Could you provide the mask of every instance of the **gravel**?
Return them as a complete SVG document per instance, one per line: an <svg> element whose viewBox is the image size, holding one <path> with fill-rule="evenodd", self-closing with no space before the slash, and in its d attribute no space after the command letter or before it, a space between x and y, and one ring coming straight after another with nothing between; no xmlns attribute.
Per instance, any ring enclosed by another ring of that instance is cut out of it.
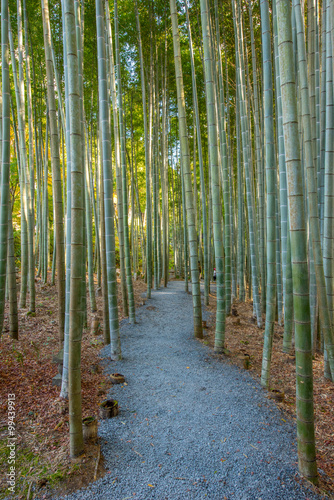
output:
<svg viewBox="0 0 334 500"><path fill-rule="evenodd" d="M107 373L121 372L126 378L127 385L114 385L110 396L119 401L120 411L116 418L101 421L99 428L101 447L108 473L87 488L65 497L69 500L182 499L263 499L319 499L311 490L301 486L298 481L295 424L284 416L249 373L217 358L207 346L195 340L193 336L192 297L184 292L184 282L169 282L168 287L152 292L152 298L137 311L137 322L134 326L122 321L121 333L123 361L110 362L108 346L102 350Z"/></svg>

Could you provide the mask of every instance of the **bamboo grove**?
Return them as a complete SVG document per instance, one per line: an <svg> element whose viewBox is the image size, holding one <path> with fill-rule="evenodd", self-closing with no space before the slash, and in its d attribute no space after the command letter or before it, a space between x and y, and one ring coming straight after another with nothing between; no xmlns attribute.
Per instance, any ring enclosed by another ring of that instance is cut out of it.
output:
<svg viewBox="0 0 334 500"><path fill-rule="evenodd" d="M194 335L202 339L201 273L204 281L204 304L209 305L210 282L215 268L217 301L215 351L225 353L225 317L230 314L233 301L252 299L257 325L265 328L261 384L269 388L274 322L284 325L284 353L295 351L296 363L298 457L300 470L310 481L317 482L313 408L312 354L316 349L324 352L325 378L334 379L334 285L334 269L333 54L334 41L333 2L329 0L262 0L258 3L251 0L188 0L163 2L148 0L61 0L1 0L1 126L0 331L4 326L6 300L10 335L19 340L18 307L35 314L35 277L57 284L59 344L64 353L61 395L70 403L70 454L74 457L83 451L80 374L81 339L88 309L96 311L96 288L102 292L104 342L110 345L112 358L122 359L116 287L120 287L123 308L131 323L136 323L133 282L140 273L145 279L148 299L152 290L167 285L170 271L185 280L185 291L192 284ZM20 289L16 289L16 272L20 269Z"/></svg>

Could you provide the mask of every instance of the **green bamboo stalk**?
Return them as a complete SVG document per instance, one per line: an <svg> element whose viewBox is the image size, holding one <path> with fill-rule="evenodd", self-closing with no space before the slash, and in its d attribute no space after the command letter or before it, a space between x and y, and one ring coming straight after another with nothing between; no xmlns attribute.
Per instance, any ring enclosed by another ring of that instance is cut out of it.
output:
<svg viewBox="0 0 334 500"><path fill-rule="evenodd" d="M251 161L249 145L250 145L247 121L247 116L245 90L244 57L243 54L243 34L236 17L237 11L236 1L234 0L232 4L235 29L236 44L239 44L239 49L237 53L238 59L237 68L237 72L240 100L241 129L244 167L245 177L248 223L249 231L248 229L250 253L251 275L252 283L254 307L256 314L258 327L262 327L262 319L259 292L259 276L258 263L256 251L256 226L254 200L253 184L251 177L252 173L251 166ZM237 9L240 10L240 5Z"/></svg>
<svg viewBox="0 0 334 500"><path fill-rule="evenodd" d="M215 99L215 92L213 80L212 41L210 36L208 4L206 0L200 0L203 44L205 63L204 67L205 72L206 97L208 126L209 136L209 150L211 181L213 221L214 243L217 293L216 327L215 334L215 352L223 352L225 345L225 306L224 273L224 253L222 231L222 216L220 198L219 171L218 158L218 141L217 132L218 128Z"/></svg>
<svg viewBox="0 0 334 500"><path fill-rule="evenodd" d="M121 149L122 188L123 202L123 213L124 235L124 249L125 257L126 275L128 295L129 305L129 322L133 324L135 323L135 306L133 288L131 269L131 264L129 238L128 216L127 185L125 141L125 134L123 110L122 97L122 87L121 72L119 48L118 12L117 7L117 0L114 0L114 12L115 34L115 46L117 75L117 96L119 116L119 126Z"/></svg>
<svg viewBox="0 0 334 500"><path fill-rule="evenodd" d="M9 308L9 329L11 338L17 340L18 338L19 327L18 322L18 313L16 275L16 268L15 257L14 240L12 216L13 203L11 194L9 195L8 222L8 244L7 267L7 276L6 287L8 292ZM12 120L15 140L14 143L17 160L18 174L20 169L19 154L18 155L19 147L19 142L15 117L12 99L10 103L11 107ZM2 159L2 96L0 99L0 156ZM10 20L10 15L8 15L8 23L9 39L11 35Z"/></svg>
<svg viewBox="0 0 334 500"><path fill-rule="evenodd" d="M122 178L121 171L120 147L118 119L117 98L115 79L115 69L113 47L112 29L111 27L109 7L109 0L105 0L105 11L107 36L110 60L109 64L110 68L109 76L110 80L111 94L113 113L114 138L115 156L116 183L117 195L118 219L118 228L119 250L120 260L121 282L121 288L123 308L123 312L125 316L129 316L129 310L128 295L126 277L124 245L124 233L123 210Z"/></svg>
<svg viewBox="0 0 334 500"><path fill-rule="evenodd" d="M308 74L309 88L309 97L310 119L312 141L313 161L316 165L316 111L315 88L315 61L316 39L316 26L317 22L316 13L316 0L307 0L307 20L308 24L307 37L308 38L307 43ZM298 36L298 27L297 29L297 38Z"/></svg>
<svg viewBox="0 0 334 500"><path fill-rule="evenodd" d="M35 312L35 268L34 245L34 228L35 224L34 209L34 187L35 183L34 168L34 155L33 134L32 111L31 79L30 74L30 55L28 39L28 24L26 8L26 0L23 0L24 29L25 33L26 82L27 107L28 115L28 130L29 158L27 166L27 173L26 177L27 187L27 199L28 217L27 221L28 229L28 275L29 297L29 312Z"/></svg>
<svg viewBox="0 0 334 500"><path fill-rule="evenodd" d="M100 186L100 215L101 247L101 260L102 282L103 315L103 329L104 341L105 345L109 345L111 340L110 335L109 313L108 298L107 270L106 253L106 241L105 218L105 209L104 200L105 194L103 178L102 158L102 153L99 155L99 151L102 151L102 141L101 134L98 134L98 170L99 174Z"/></svg>
<svg viewBox="0 0 334 500"><path fill-rule="evenodd" d="M229 76L228 69L229 63L228 61L224 23L222 27L225 58L225 62L226 100L226 121L227 127L226 131L227 139L227 152L229 166L230 194L230 199L229 203L230 211L231 241L231 266L232 288L232 292L231 299L232 301L237 298L237 280L236 235L235 237L236 230L235 203L236 199L234 191L235 190L234 181L234 171L232 153L231 112L230 113L231 106L229 88Z"/></svg>
<svg viewBox="0 0 334 500"><path fill-rule="evenodd" d="M64 0L64 12L68 69L69 111L70 115L71 173L67 174L71 176L71 266L69 332L69 366L68 370L69 380L69 413L70 435L70 457L75 457L83 453L82 413L81 406L81 342L83 322L82 313L82 289L84 252L83 230L84 218L83 188L81 117L80 88L78 69L79 65L78 58L74 4L74 0Z"/></svg>
<svg viewBox="0 0 334 500"><path fill-rule="evenodd" d="M85 115L83 98L84 96L83 71L83 57L84 35L84 2L80 2L80 0L74 0L75 17L76 27L77 52L78 56L78 69L79 85L80 107L80 117L81 131L82 151L81 149L83 180L83 190L82 194L84 207L85 205L85 151L86 153L85 144L85 136L84 129ZM82 264L83 268L82 275L82 305L83 327L87 329L87 305L86 282L86 264L87 260L86 256L87 252L86 245L87 237L86 218L84 215L83 220L83 257Z"/></svg>
<svg viewBox="0 0 334 500"><path fill-rule="evenodd" d="M238 211L237 215L238 219L238 240L237 247L238 251L237 256L237 280L239 287L239 300L243 302L245 299L245 278L244 261L245 259L244 252L244 178L241 162L242 152L242 148L240 134L241 125L240 112L240 102L238 97L239 93L238 89L240 85L237 85L236 119L236 130L237 162L237 181Z"/></svg>
<svg viewBox="0 0 334 500"><path fill-rule="evenodd" d="M48 159L49 137L49 120L47 120L46 135L45 146L44 163L43 168L44 166L43 191L44 189L43 200L43 256L43 269L42 278L45 284L47 282L48 262L48 255L49 233L49 226L48 222L49 216L48 188Z"/></svg>
<svg viewBox="0 0 334 500"><path fill-rule="evenodd" d="M85 162L85 177L84 181L85 197L85 220L87 232L87 236L86 240L87 244L88 270L88 285L90 301L91 311L96 313L97 309L94 285L93 262L93 239L92 216L91 195L90 191L89 176L89 165L87 156L88 152L86 147Z"/></svg>
<svg viewBox="0 0 334 500"><path fill-rule="evenodd" d="M200 174L200 187L201 195L202 217L203 235L204 257L204 304L209 305L209 291L210 277L208 253L208 240L207 217L206 198L204 172L203 161L202 143L200 123L200 119L198 101L197 88L193 48L188 8L188 0L185 3L186 8L187 24L192 75L192 83L193 99L196 124L196 131L198 154L198 158Z"/></svg>
<svg viewBox="0 0 334 500"><path fill-rule="evenodd" d="M10 329L12 338L18 339L17 299L16 294L16 285L15 268L14 247L11 247L11 236L10 237L8 251L8 261L9 269L11 269L8 274L8 283L10 307ZM22 133L23 125L21 122L21 114L20 112L21 108L19 87L17 77L16 61L14 47L13 37L10 20L10 16L8 16L8 29L11 58L11 62L17 108L17 113L20 130ZM21 136L21 142L19 142L17 131L15 131L16 146L18 165L18 171L20 180L20 184L22 187L21 171L21 159L22 157L20 145L24 139ZM11 210L9 210L9 214L10 218L9 223L9 232L12 236L13 229L12 228L12 223ZM22 218L21 229L21 234L25 219L23 214ZM12 109L14 129L15 127L15 123L14 110ZM21 191L21 205L22 203L22 189ZM23 238L22 233L21 236Z"/></svg>
<svg viewBox="0 0 334 500"><path fill-rule="evenodd" d="M60 344L64 339L65 301L65 269L64 238L63 208L62 195L62 186L60 162L60 151L58 130L56 104L54 86L54 75L52 62L51 45L51 38L48 0L42 0L42 8L45 54L47 78L47 91L49 111L51 150L52 179L54 211L54 225L55 229L54 234L56 248L57 270L58 313L58 332Z"/></svg>
<svg viewBox="0 0 334 500"><path fill-rule="evenodd" d="M151 210L150 164L149 157L148 132L147 127L147 113L146 92L144 68L141 34L137 0L135 2L136 18L138 41L138 46L140 62L141 87L142 95L143 116L144 130L145 153L146 185L146 221L147 219L146 228L146 263L147 285L147 298L151 298L152 268L152 241Z"/></svg>
<svg viewBox="0 0 334 500"><path fill-rule="evenodd" d="M224 215L224 244L223 242L225 261L224 276L225 282L225 302L226 314L230 314L231 308L231 235L230 206L230 184L228 164L228 153L226 133L225 103L223 82L222 65L222 60L220 46L220 32L218 14L218 2L215 0L215 10L216 32L217 41L216 42L218 57L218 81L219 93L217 90L217 111L218 125L220 140L221 164L221 175L223 187Z"/></svg>
<svg viewBox="0 0 334 500"><path fill-rule="evenodd" d="M203 338L202 323L201 299L198 266L198 256L197 233L195 223L195 219L193 197L193 192L191 182L191 175L189 149L187 128L184 93L180 43L177 15L176 0L170 0L170 10L172 22L174 58L177 88L178 113L182 161L183 177L184 177L188 230L188 234L190 254L190 260L192 287L194 323L194 333L197 338Z"/></svg>
<svg viewBox="0 0 334 500"><path fill-rule="evenodd" d="M334 260L333 256L334 242L333 217L334 209L334 168L333 164L334 158L333 148L334 132L334 119L333 106L334 102L333 81L333 63L332 30L331 1L327 0L326 17L326 126L325 149L324 178L324 218L323 241L323 251L324 269L326 284L329 311L332 325L334 322L334 291L333 287L334 267Z"/></svg>
<svg viewBox="0 0 334 500"><path fill-rule="evenodd" d="M188 294L188 251L187 224L186 207L185 190L184 179L182 169L182 163L181 161L180 170L181 195L182 203L182 208L183 230L183 236L184 258L184 275L185 279L184 284L184 291Z"/></svg>
<svg viewBox="0 0 334 500"><path fill-rule="evenodd" d="M62 19L63 41L64 78L65 86L65 105L66 115L65 128L66 156L67 162L66 167L67 171L66 180L66 189L67 193L66 200L66 257L65 262L66 266L65 289L65 310L64 333L63 367L62 376L62 383L60 395L63 399L68 399L68 387L69 347L69 335L70 313L70 295L71 273L71 212L72 198L71 175L71 141L70 118L69 93L69 77L68 72L67 49L66 34L65 27L64 0L62 0Z"/></svg>
<svg viewBox="0 0 334 500"><path fill-rule="evenodd" d="M17 21L18 43L19 75L19 93L20 97L19 102L20 107L19 112L20 117L18 121L20 143L21 165L21 177L20 175L21 187L20 191L21 195L21 276L20 299L20 308L26 308L26 298L28 282L28 236L27 221L28 217L27 194L26 181L27 159L25 132L26 131L25 120L25 99L24 84L23 61L23 43L22 20L22 13L21 2L18 0L17 5Z"/></svg>
<svg viewBox="0 0 334 500"><path fill-rule="evenodd" d="M266 315L261 377L261 384L266 387L269 387L270 370L275 317L276 309L277 292L276 283L276 172L275 151L274 140L273 99L272 64L270 27L269 6L268 0L260 0L261 16L262 38L263 72L264 110L265 159L266 181L267 193L266 200L267 212L266 216L267 222L267 277L266 300Z"/></svg>
<svg viewBox="0 0 334 500"><path fill-rule="evenodd" d="M8 284L9 306L9 327L10 335L12 339L18 339L18 333L19 329L18 320L17 294L16 277L15 255L14 252L14 240L12 220L12 203L10 202L8 213L9 218L8 223L8 252L7 263L8 268L7 275Z"/></svg>
<svg viewBox="0 0 334 500"><path fill-rule="evenodd" d="M317 469L315 451L313 398L312 351L309 299L307 255L307 238L305 224L304 203L298 132L298 118L296 102L296 88L294 74L291 17L291 9L289 0L276 0L278 32L278 42L280 65L284 138L287 169L288 189L290 216L291 257L292 263L295 324L296 380L297 437L299 470L310 482L317 483Z"/></svg>
<svg viewBox="0 0 334 500"><path fill-rule="evenodd" d="M153 115L152 144L152 149L153 153L152 162L152 175L153 197L153 252L154 286L155 291L159 288L158 267L158 188L159 184L158 161L158 139L157 110L156 108L158 100L156 97L156 82L154 80L154 68L152 64L153 72L151 80L152 92L152 108L154 116Z"/></svg>
<svg viewBox="0 0 334 500"><path fill-rule="evenodd" d="M86 152L86 163L85 161L86 169L85 168L86 176L86 216L87 238L88 264L88 271L89 291L91 308L92 312L96 312L97 308L94 283L94 270L93 247L93 235L92 212L92 207L94 216L95 226L96 254L99 255L100 245L99 237L97 213L94 192L94 188L92 172L92 163L90 153L88 131L87 125L85 122Z"/></svg>
<svg viewBox="0 0 334 500"><path fill-rule="evenodd" d="M8 225L10 200L9 195L10 157L10 92L9 69L8 25L8 0L1 0L1 42L2 64L2 153L1 176L0 228L0 336L2 333L4 318L6 283L7 261L8 235Z"/></svg>
<svg viewBox="0 0 334 500"><path fill-rule="evenodd" d="M258 229L259 233L259 253L261 289L261 302L262 312L265 312L266 296L266 250L265 245L266 241L265 228L265 212L264 189L264 181L262 150L260 122L259 97L256 52L256 48L253 23L252 5L250 0L248 0L249 20L249 25L251 40L252 62L253 86L254 112L255 152L257 180L258 209L259 215L259 225Z"/></svg>
<svg viewBox="0 0 334 500"><path fill-rule="evenodd" d="M293 326L293 298L292 289L291 258L290 245L288 204L286 170L283 129L282 118L282 107L280 83L280 73L278 49L277 19L276 10L276 4L274 1L273 6L273 22L274 40L275 68L276 84L275 88L276 94L276 113L278 153L279 167L279 201L281 220L281 252L283 287L284 321L283 352L289 353L291 349Z"/></svg>
<svg viewBox="0 0 334 500"><path fill-rule="evenodd" d="M326 137L326 69L327 65L325 61L327 60L326 51L326 7L327 3L323 1L322 10L322 37L321 41L322 49L321 81L321 106L320 129L320 163L318 169L318 178L319 206L320 228L322 247L323 245L324 214L324 183L325 161Z"/></svg>
<svg viewBox="0 0 334 500"><path fill-rule="evenodd" d="M314 261L320 320L332 376L334 380L334 340L330 313L328 305L322 253L320 239L320 229L319 225L316 174L314 162L312 143L312 134L310 101L306 60L305 37L303 21L300 2L299 0L293 0L295 14L297 34L299 74L301 91L301 101L302 107L301 111L304 141L305 163L307 174L308 200L310 232Z"/></svg>
<svg viewBox="0 0 334 500"><path fill-rule="evenodd" d="M100 125L102 145L102 157L104 192L105 230L106 257L107 265L108 297L111 344L111 355L121 359L121 352L118 315L115 252L114 217L113 194L113 182L111 158L111 137L109 117L108 98L106 72L105 61L106 59L105 55L104 22L102 0L96 0L96 17L98 44L98 63L99 85L99 109Z"/></svg>
<svg viewBox="0 0 334 500"><path fill-rule="evenodd" d="M162 247L162 257L163 255L162 270L164 287L167 287L169 272L169 251L168 228L168 221L169 217L168 208L168 164L167 141L167 107L168 103L167 96L167 54L168 50L167 39L167 26L165 29L165 43L163 75L162 82L163 80L162 91L162 105L161 146L161 182L162 204L162 236L163 240Z"/></svg>

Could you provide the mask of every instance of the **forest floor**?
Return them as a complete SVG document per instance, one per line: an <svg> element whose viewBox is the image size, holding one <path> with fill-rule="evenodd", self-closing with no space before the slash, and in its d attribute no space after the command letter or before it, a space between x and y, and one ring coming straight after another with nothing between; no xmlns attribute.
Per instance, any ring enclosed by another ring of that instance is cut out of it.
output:
<svg viewBox="0 0 334 500"><path fill-rule="evenodd" d="M9 494L6 486L9 455L7 422L8 418L8 394L15 394L15 465L16 499L31 498L39 491L40 498L50 498L50 494L64 494L85 486L106 473L98 442L86 446L84 455L75 461L69 458L68 407L59 397L59 387L52 387L52 378L59 372L52 359L59 349L57 334L57 296L56 287L36 280L36 316L26 314L28 309L19 311L20 334L18 342L9 338L7 314L0 349L0 481L3 486L0 492L0 500ZM326 491L330 496L334 495L334 385L323 378L323 356L317 352L314 361L314 393L318 466L327 476L321 475L320 492ZM263 341L263 330L258 329L253 319L253 307L250 301L245 304L236 302L233 308L234 314L226 320L226 342L227 354L220 357L249 371L257 378L261 371L261 361ZM99 404L105 397L112 385L109 377L100 369L100 352L104 342L93 333L90 327L84 331L82 343L82 402L83 416L98 416ZM271 388L284 393L283 401L275 403L288 415L295 416L295 381L294 356L281 353L283 328L276 324L275 328L271 378ZM201 343L214 347L215 297L212 293L207 310L211 312ZM134 284L136 308L142 303L142 293L146 291L146 285L138 279ZM98 316L88 312L88 326ZM101 297L97 297L98 311L102 310ZM120 306L120 319L124 316ZM268 398L276 394L268 392Z"/></svg>
<svg viewBox="0 0 334 500"><path fill-rule="evenodd" d="M15 394L15 474L15 499L33 498L33 491L43 491L43 486L58 487L63 491L76 489L104 475L103 457L100 458L97 470L96 461L99 451L98 445L93 443L85 446L85 454L76 460L69 459L69 425L68 404L59 397L60 389L52 385L52 379L58 372L57 366L53 361L53 356L59 352L59 342L57 334L58 317L57 288L50 284L50 274L47 283L43 283L40 279L36 279L36 315L29 314L27 309L19 309L19 341L14 341L9 337L8 309L6 309L4 328L0 348L0 500L8 495L7 475L9 471L10 450L8 446L8 394ZM99 415L99 405L106 397L108 391L112 385L109 377L103 373L99 365L101 360L99 354L103 345L101 325L96 336L90 327L95 320L102 322L102 294L96 297L98 313L92 313L88 307L87 328L83 332L81 365L82 379L82 418ZM146 286L141 279L133 282L136 307L142 302L141 294L146 290ZM120 295L119 297L119 319L124 318ZM87 304L90 299L87 293Z"/></svg>

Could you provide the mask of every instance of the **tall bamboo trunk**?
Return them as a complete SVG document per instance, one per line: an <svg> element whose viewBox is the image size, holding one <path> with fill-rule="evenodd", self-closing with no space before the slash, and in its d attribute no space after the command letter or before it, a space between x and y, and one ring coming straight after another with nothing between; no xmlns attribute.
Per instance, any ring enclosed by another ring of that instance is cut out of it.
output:
<svg viewBox="0 0 334 500"><path fill-rule="evenodd" d="M117 98L115 78L115 70L112 32L109 9L109 0L105 0L105 5L106 27L108 37L110 61L109 68L110 66L110 85L113 113L114 140L115 156L116 183L117 195L118 219L118 228L119 250L120 260L121 282L121 288L123 308L123 312L125 316L129 316L129 310L128 295L126 277L124 246L124 234L123 211L122 177L121 172L120 145L118 119Z"/></svg>
<svg viewBox="0 0 334 500"><path fill-rule="evenodd" d="M115 254L114 217L113 194L113 182L111 158L111 134L110 129L107 84L105 61L106 61L105 54L104 21L102 0L96 0L96 16L98 43L98 62L99 84L99 106L100 128L102 136L102 154L104 197L105 225L105 236L108 290L109 320L110 326L111 348L111 354L121 360L121 355L118 314Z"/></svg>
<svg viewBox="0 0 334 500"><path fill-rule="evenodd" d="M54 234L56 246L57 272L58 310L58 332L60 344L64 339L65 301L65 265L64 242L63 206L62 197L62 187L60 163L60 154L58 130L56 104L54 88L54 73L52 64L51 45L50 23L49 16L48 0L42 0L43 29L47 78L47 91L49 111L50 134L51 144L51 154L53 198L55 219L54 223L55 227L55 234Z"/></svg>
<svg viewBox="0 0 334 500"><path fill-rule="evenodd" d="M203 338L202 323L201 296L200 289L198 265L198 256L197 233L195 223L195 218L193 198L193 192L191 182L191 175L189 149L184 96L183 79L181 56L176 4L176 0L170 0L170 9L172 22L173 36L174 57L177 88L178 114L183 172L185 187L187 216L189 244L193 302L194 326L194 333L197 338Z"/></svg>
<svg viewBox="0 0 334 500"><path fill-rule="evenodd" d="M10 161L10 92L9 69L8 25L8 0L1 0L1 39L2 61L2 157L1 180L1 194L0 217L0 336L2 333L4 318L6 282L7 262L8 234L8 213L10 204L9 189Z"/></svg>
<svg viewBox="0 0 334 500"><path fill-rule="evenodd" d="M29 292L29 312L35 312L35 267L34 244L34 229L35 225L34 208L35 177L34 174L34 157L33 134L32 111L31 79L30 74L30 52L28 40L28 24L26 6L26 0L23 0L24 25L25 37L26 76L26 89L27 101L28 123L29 160L27 165L26 184L28 223L28 284Z"/></svg>
<svg viewBox="0 0 334 500"><path fill-rule="evenodd" d="M115 42L116 59L117 75L117 96L119 116L119 128L121 148L122 189L123 203L124 244L127 288L128 293L129 307L129 323L135 323L135 307L132 278L131 267L128 219L127 182L125 142L125 134L123 110L122 95L122 89L121 72L119 48L118 16L117 4L117 0L114 0Z"/></svg>
<svg viewBox="0 0 334 500"><path fill-rule="evenodd" d="M216 274L217 294L216 327L215 334L215 352L223 352L225 341L225 300L224 277L224 253L222 231L222 211L220 199L219 165L218 162L218 138L217 134L218 128L215 97L215 92L213 79L212 42L209 27L209 14L207 0L201 0L201 18L205 66L206 103L209 137L209 152L211 179L213 223L215 261Z"/></svg>
<svg viewBox="0 0 334 500"><path fill-rule="evenodd" d="M260 4L261 10L262 40L263 66L264 108L265 153L265 160L267 196L267 264L266 313L265 329L262 365L261 384L267 388L269 383L274 327L276 308L276 217L276 167L274 141L273 98L272 71L271 44L270 29L269 6L268 0L261 0Z"/></svg>
<svg viewBox="0 0 334 500"><path fill-rule="evenodd" d="M328 303L328 296L326 292L326 286L320 237L320 231L318 213L318 206L315 169L312 144L312 134L310 100L310 95L308 87L308 79L306 61L306 53L304 37L304 28L300 2L297 0L293 1L295 14L297 34L298 50L299 76L302 95L301 100L302 107L301 111L302 117L302 123L304 138L305 163L307 174L308 201L310 232L314 260L317 290L321 326L324 337L332 378L334 381L334 347L333 330Z"/></svg>
<svg viewBox="0 0 334 500"><path fill-rule="evenodd" d="M71 177L71 264L69 329L69 392L70 454L72 458L81 454L83 450L82 413L81 404L81 343L83 322L82 311L82 291L84 248L83 234L84 214L83 184L82 147L80 88L79 83L77 42L76 38L74 0L64 0L64 12L67 54L69 93L69 101L71 172L67 172Z"/></svg>
<svg viewBox="0 0 334 500"><path fill-rule="evenodd" d="M307 241L302 184L298 131L298 118L296 102L295 74L292 42L291 9L289 0L276 0L277 9L278 41L280 64L283 122L285 150L287 167L288 189L290 216L291 251L295 320L296 383L297 431L299 470L309 480L317 484L317 471L315 450L313 395L312 346L310 319L307 255Z"/></svg>

